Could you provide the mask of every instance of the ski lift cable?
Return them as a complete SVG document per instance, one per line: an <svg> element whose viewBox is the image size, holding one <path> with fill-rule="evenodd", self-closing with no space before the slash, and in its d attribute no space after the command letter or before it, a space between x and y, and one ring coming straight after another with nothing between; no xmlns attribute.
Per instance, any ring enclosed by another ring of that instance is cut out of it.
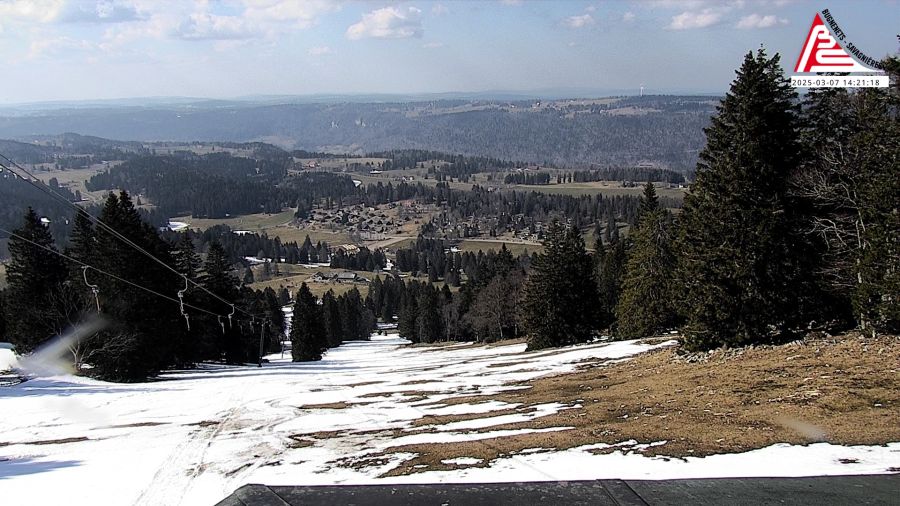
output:
<svg viewBox="0 0 900 506"><path fill-rule="evenodd" d="M79 206L71 202L66 198L46 185L38 184L39 179L19 164L12 160L2 153L0 153L0 157L19 170L25 173L29 177L23 177L15 172L10 166L0 163L0 168L4 168L13 174L18 176L30 185L66 204L76 209L76 212L82 212L92 221L109 232L118 239L127 244L176 274L183 275L172 267L126 237L97 217L92 216ZM233 306L233 304L194 281L190 280L194 285L220 301L228 305ZM249 316L253 316L253 314L237 306L237 310Z"/></svg>
<svg viewBox="0 0 900 506"><path fill-rule="evenodd" d="M19 234L0 228L0 232L19 239L34 246L56 255L62 258L75 263L84 268L88 268L121 282L142 290L167 300L179 304L183 304L180 300L166 295L121 277L98 268L41 244L35 242ZM183 303L184 307L215 316L220 316L220 314L188 303Z"/></svg>

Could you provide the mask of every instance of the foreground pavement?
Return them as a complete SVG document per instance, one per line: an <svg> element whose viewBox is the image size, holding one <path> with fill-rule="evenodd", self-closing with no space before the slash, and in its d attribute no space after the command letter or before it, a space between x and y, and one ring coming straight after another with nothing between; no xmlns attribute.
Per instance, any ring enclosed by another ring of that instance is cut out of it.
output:
<svg viewBox="0 0 900 506"><path fill-rule="evenodd" d="M647 481L643 480L608 480L561 482L531 482L484 484L387 485L335 486L281 486L245 485L215 506L299 506L338 505L375 506L428 505L507 505L552 504L610 506L631 506L680 504L703 505L783 504L816 506L825 505L900 505L900 474L886 475L826 476L798 478L721 478Z"/></svg>

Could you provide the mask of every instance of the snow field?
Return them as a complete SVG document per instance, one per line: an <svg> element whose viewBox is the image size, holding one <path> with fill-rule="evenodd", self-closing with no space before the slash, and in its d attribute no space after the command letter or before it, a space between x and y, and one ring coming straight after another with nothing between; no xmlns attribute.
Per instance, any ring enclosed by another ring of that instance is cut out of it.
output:
<svg viewBox="0 0 900 506"><path fill-rule="evenodd" d="M673 342L651 345L632 342L597 343L525 354L525 344L490 347L462 344L440 347L411 347L395 334L331 349L321 362L294 364L273 354L262 368L207 365L194 370L165 373L158 381L135 384L113 384L71 376L35 379L0 391L0 495L4 504L213 504L246 482L279 485L460 482L619 478L665 478L715 476L783 476L880 472L900 461L900 443L881 447L844 447L825 444L802 446L777 445L747 453L683 459L647 458L639 450L657 442L623 442L618 445L588 445L561 451L550 448L532 448L486 463L470 456L446 460L456 469L381 478L416 455L390 451L405 444L484 441L508 435L568 430L567 426L542 429L490 430L494 426L527 421L581 406L547 402L520 413L508 413L523 406L489 399L493 393L530 387L515 384L541 376L576 370L580 362L618 360ZM484 415L468 420L414 427L412 423L428 415L461 415ZM484 396L484 402L450 403L454 398ZM857 458L859 463L841 464L836 459ZM595 454L590 451L613 448L613 453Z"/></svg>

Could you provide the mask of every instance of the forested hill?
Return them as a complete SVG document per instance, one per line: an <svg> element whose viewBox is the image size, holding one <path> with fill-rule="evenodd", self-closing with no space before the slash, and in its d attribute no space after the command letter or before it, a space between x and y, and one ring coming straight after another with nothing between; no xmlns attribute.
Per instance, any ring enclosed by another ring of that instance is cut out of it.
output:
<svg viewBox="0 0 900 506"><path fill-rule="evenodd" d="M571 166L594 164L628 165L647 160L675 170L692 170L704 141L703 131L719 99L712 97L652 97L647 96L587 100L523 101L443 101L408 103L362 103L205 106L201 104L163 108L110 108L48 111L0 118L0 138L20 138L37 134L57 134L65 132L141 141L164 140L264 141L295 149L356 153L403 149L424 149L513 160Z"/></svg>

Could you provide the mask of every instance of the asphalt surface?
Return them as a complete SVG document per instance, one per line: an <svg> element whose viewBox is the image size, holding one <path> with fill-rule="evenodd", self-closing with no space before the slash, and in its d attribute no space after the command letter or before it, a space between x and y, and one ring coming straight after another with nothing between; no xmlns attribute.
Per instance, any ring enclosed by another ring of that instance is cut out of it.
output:
<svg viewBox="0 0 900 506"><path fill-rule="evenodd" d="M216 506L317 506L321 505L372 506L429 505L445 506L464 505L480 506L495 505L558 505L631 506L685 504L696 505L763 505L774 504L819 506L826 505L900 505L900 474L883 475L829 476L797 478L726 478L647 481L639 480L615 480L473 484L395 485L321 486L282 486L244 485Z"/></svg>

